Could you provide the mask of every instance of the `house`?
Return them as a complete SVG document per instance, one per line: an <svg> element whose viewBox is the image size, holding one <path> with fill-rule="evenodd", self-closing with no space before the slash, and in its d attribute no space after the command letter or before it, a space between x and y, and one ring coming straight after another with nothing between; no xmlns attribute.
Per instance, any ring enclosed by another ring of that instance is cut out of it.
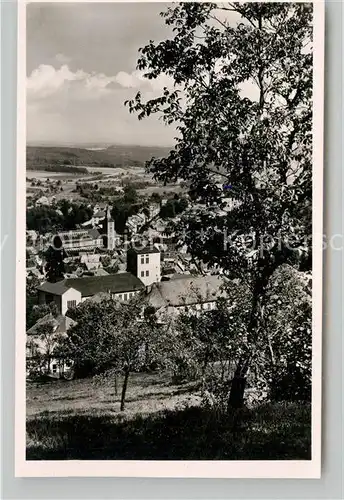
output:
<svg viewBox="0 0 344 500"><path fill-rule="evenodd" d="M203 310L211 310L216 309L216 300L220 297L225 297L226 293L221 288L224 283L223 279L217 275L207 276L202 276L180 275L176 274L169 281L162 281L153 285L150 290L147 290L144 301L148 305L154 307L159 315L173 315L190 310L197 312Z"/></svg>
<svg viewBox="0 0 344 500"><path fill-rule="evenodd" d="M40 198L36 200L36 206L49 206L50 204L50 203L49 199L45 196L41 196Z"/></svg>
<svg viewBox="0 0 344 500"><path fill-rule="evenodd" d="M102 264L100 260L101 256L100 254L79 253L80 259L80 263L86 265L87 270L102 268Z"/></svg>
<svg viewBox="0 0 344 500"><path fill-rule="evenodd" d="M39 303L44 304L48 304L51 302L55 302L60 313L64 315L69 308L75 307L82 302L93 296L102 292L109 293L111 297L120 300L127 301L145 288L143 282L135 276L127 272L112 275L84 277L80 278L65 279L56 283L45 282L37 288Z"/></svg>
<svg viewBox="0 0 344 500"><path fill-rule="evenodd" d="M65 250L87 250L98 248L103 246L103 241L101 236L97 229L90 229L86 230L78 230L63 232L61 232L57 235L61 238L62 245Z"/></svg>
<svg viewBox="0 0 344 500"><path fill-rule="evenodd" d="M69 360L58 358L53 352L57 342L58 337L66 335L66 333L76 322L70 318L63 315L55 317L51 314L48 314L37 321L38 322L26 332L27 339L26 344L27 375L29 376L34 372L50 376L57 379L63 375L67 375L70 371L73 363Z"/></svg>
<svg viewBox="0 0 344 500"><path fill-rule="evenodd" d="M136 214L138 215L133 215L127 219L127 228L131 234L136 234L141 226L145 224L146 217L142 214Z"/></svg>
<svg viewBox="0 0 344 500"><path fill-rule="evenodd" d="M148 219L151 219L159 215L160 211L160 203L150 203L148 209L149 214L148 215Z"/></svg>
<svg viewBox="0 0 344 500"><path fill-rule="evenodd" d="M97 226L99 225L101 221L105 218L106 214L107 213L103 210L99 210L95 212L91 218L91 219L81 224L82 227L89 226L93 226L91 227Z"/></svg>
<svg viewBox="0 0 344 500"><path fill-rule="evenodd" d="M137 249L133 247L128 249L127 254L127 271L131 273L142 281L147 286L160 281L161 277L161 255L159 250L154 246L148 246L141 249Z"/></svg>

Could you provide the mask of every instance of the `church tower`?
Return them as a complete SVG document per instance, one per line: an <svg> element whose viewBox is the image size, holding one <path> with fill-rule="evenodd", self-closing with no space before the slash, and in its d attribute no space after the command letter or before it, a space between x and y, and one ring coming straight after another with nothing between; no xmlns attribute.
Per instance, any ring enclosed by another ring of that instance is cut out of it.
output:
<svg viewBox="0 0 344 500"><path fill-rule="evenodd" d="M115 246L115 225L114 221L111 216L110 209L108 205L105 217L103 223L103 239L105 247L109 250L113 250Z"/></svg>

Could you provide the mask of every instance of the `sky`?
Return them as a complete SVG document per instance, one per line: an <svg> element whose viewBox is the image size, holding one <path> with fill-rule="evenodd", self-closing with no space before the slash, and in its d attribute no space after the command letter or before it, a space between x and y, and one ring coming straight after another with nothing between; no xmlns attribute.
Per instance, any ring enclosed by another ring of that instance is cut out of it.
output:
<svg viewBox="0 0 344 500"><path fill-rule="evenodd" d="M145 46L150 40L159 41L170 37L170 31L159 14L169 4L161 3L92 4L88 3L32 3L27 6L27 143L50 143L55 144L78 143L102 143L171 146L176 132L172 127L168 127L155 117L140 121L124 107L124 101L133 97L139 89L148 97L157 96L168 80L162 76L158 81L146 82L136 68L139 47Z"/></svg>
<svg viewBox="0 0 344 500"><path fill-rule="evenodd" d="M154 115L139 122L136 115L130 115L123 101L133 98L139 90L146 99L158 97L164 86L172 87L172 81L165 76L149 81L142 78L142 72L135 70L140 48L148 44L150 40L158 42L174 35L159 14L172 4L162 2L154 3L71 3L48 2L27 4L27 42L26 46L27 94L27 142L33 144L97 144L101 143L158 146L172 146L177 133L174 127L166 125ZM231 24L236 24L243 21L236 13L224 11L216 14ZM242 87L247 97L255 98L251 83Z"/></svg>

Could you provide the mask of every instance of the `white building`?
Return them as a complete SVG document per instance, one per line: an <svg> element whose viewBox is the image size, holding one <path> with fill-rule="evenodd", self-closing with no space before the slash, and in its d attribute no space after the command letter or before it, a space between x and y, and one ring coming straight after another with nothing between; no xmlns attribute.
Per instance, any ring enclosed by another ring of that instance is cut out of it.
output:
<svg viewBox="0 0 344 500"><path fill-rule="evenodd" d="M100 293L108 293L110 297L122 301L130 300L134 296L145 288L143 282L132 274L126 272L113 275L97 276L67 279L54 283L46 282L37 288L39 303L44 304L55 302L60 314L65 315L68 309L75 307L82 302Z"/></svg>
<svg viewBox="0 0 344 500"><path fill-rule="evenodd" d="M145 247L142 249L130 248L127 253L127 271L131 273L142 281L146 286L150 286L151 284L159 282L161 278L161 255L159 250L154 246L149 247Z"/></svg>
<svg viewBox="0 0 344 500"><path fill-rule="evenodd" d="M66 376L70 371L73 365L71 360L56 357L52 355L55 347L60 336L65 336L67 331L77 323L70 318L63 315L55 317L51 314L49 314L38 320L38 322L27 331L26 344L26 353L27 375L29 376L38 370L40 374L44 374L57 379L61 376ZM42 336L42 328L46 332Z"/></svg>
<svg viewBox="0 0 344 500"><path fill-rule="evenodd" d="M61 232L57 235L61 238L62 245L65 250L90 250L103 247L103 241L100 234L97 229L90 229L88 230L75 230L71 231Z"/></svg>

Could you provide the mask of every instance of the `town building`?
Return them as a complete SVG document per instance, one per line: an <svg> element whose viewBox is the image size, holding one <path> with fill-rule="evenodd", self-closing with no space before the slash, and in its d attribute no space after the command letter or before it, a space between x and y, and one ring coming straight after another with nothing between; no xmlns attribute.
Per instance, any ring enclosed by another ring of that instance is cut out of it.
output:
<svg viewBox="0 0 344 500"><path fill-rule="evenodd" d="M109 206L104 214L101 230L96 229L98 228L93 227L92 220L87 222L88 227L84 226L84 228L70 231L61 232L57 235L60 237L63 248L67 251L74 252L95 250L95 249L104 247L109 250L113 250L115 247L115 223L111 216Z"/></svg>
<svg viewBox="0 0 344 500"><path fill-rule="evenodd" d="M65 279L56 283L45 282L37 288L38 292L38 299L40 304L48 304L54 301L60 314L65 315L68 309L75 307L79 304L99 293L109 293L112 298L122 301L126 301L142 291L145 287L142 281L132 274L127 272L110 275L85 277L79 278Z"/></svg>
<svg viewBox="0 0 344 500"><path fill-rule="evenodd" d="M55 357L51 355L55 347L60 336L65 336L67 331L77 323L70 318L63 315L59 315L55 318L51 313L38 320L36 324L29 329L26 333L26 358L27 366L26 368L27 376L29 376L38 370L40 375L47 375L56 378L67 375L71 371L72 363L69 359ZM46 332L42 336L42 330Z"/></svg>
<svg viewBox="0 0 344 500"><path fill-rule="evenodd" d="M67 251L70 250L72 251L93 250L97 248L101 248L103 245L103 241L99 232L97 229L84 229L82 230L75 230L71 231L61 232L57 235L60 237L63 248Z"/></svg>
<svg viewBox="0 0 344 500"><path fill-rule="evenodd" d="M149 247L145 247L141 249L131 248L127 250L127 271L131 273L142 281L146 287L154 283L159 282L161 278L161 255L159 250L154 245Z"/></svg>
<svg viewBox="0 0 344 500"><path fill-rule="evenodd" d="M226 292L221 288L225 282L221 277L216 275L202 276L196 276L177 274L167 281L163 281L156 283L149 289L147 289L144 301L147 305L154 307L160 317L175 315L190 310L196 312L204 310L212 310L216 309L216 302L219 297L226 297Z"/></svg>
<svg viewBox="0 0 344 500"><path fill-rule="evenodd" d="M145 216L142 214L138 214L130 216L127 220L126 225L126 226L130 234L136 234L143 225L145 224L146 220Z"/></svg>
<svg viewBox="0 0 344 500"><path fill-rule="evenodd" d="M99 254L92 254L84 252L79 253L80 259L80 264L83 264L86 268L89 272L89 270L98 269L102 267L101 259L101 255Z"/></svg>

